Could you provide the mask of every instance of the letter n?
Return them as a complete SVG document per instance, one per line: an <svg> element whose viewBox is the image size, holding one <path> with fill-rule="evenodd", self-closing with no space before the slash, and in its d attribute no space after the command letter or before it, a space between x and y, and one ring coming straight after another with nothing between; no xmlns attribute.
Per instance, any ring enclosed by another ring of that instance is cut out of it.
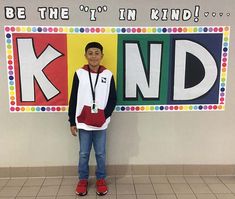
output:
<svg viewBox="0 0 235 199"><path fill-rule="evenodd" d="M129 42L124 44L125 52L125 99L132 98L138 98L138 89L144 100L145 99L157 99L159 96L159 86L160 74L161 62L162 44L156 43L149 43L149 64L148 68L144 67L143 60L138 43L136 42Z"/></svg>

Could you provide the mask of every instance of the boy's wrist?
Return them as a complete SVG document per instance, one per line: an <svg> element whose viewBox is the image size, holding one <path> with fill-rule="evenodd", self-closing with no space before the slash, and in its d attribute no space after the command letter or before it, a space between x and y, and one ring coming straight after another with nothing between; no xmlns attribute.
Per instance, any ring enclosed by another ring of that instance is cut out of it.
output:
<svg viewBox="0 0 235 199"><path fill-rule="evenodd" d="M76 126L76 124L74 123L70 123L70 127Z"/></svg>

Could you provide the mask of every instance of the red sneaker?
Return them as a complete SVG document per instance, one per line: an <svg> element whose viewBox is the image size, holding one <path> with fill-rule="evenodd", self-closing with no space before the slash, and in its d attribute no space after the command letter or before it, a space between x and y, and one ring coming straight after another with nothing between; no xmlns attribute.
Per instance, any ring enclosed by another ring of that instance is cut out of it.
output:
<svg viewBox="0 0 235 199"><path fill-rule="evenodd" d="M87 190L88 182L86 179L83 179L79 180L79 181L76 188L76 194L80 196L85 196L87 194Z"/></svg>
<svg viewBox="0 0 235 199"><path fill-rule="evenodd" d="M107 187L105 179L100 179L96 181L96 186L97 192L96 190L97 195L101 195L100 196L104 195L108 193L108 187Z"/></svg>

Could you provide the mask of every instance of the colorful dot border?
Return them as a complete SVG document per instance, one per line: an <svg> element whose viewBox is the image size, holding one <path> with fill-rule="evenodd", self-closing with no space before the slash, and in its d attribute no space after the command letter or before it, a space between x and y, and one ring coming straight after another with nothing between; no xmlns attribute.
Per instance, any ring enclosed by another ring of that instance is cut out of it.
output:
<svg viewBox="0 0 235 199"><path fill-rule="evenodd" d="M211 104L207 105L204 104L200 105L143 105L137 106L139 105L131 106L116 106L115 111L120 112L152 112L175 111L220 111L225 110L225 106L220 104Z"/></svg>
<svg viewBox="0 0 235 199"><path fill-rule="evenodd" d="M159 27L80 27L58 26L4 26L5 33L6 55L8 74L9 102L9 108L10 112L68 112L68 106L16 106L15 84L14 63L12 36L12 34L17 33L52 33L65 34L63 33L72 34L187 34L185 33L198 34L219 33L223 34L223 38L222 47L220 79L219 96L219 104L185 105L147 105L130 106L132 105L124 106L120 105L116 106L115 111L118 112L135 112L170 111L216 111L225 110L225 96L227 76L228 63L229 45L229 40L230 26L199 26Z"/></svg>
<svg viewBox="0 0 235 199"><path fill-rule="evenodd" d="M62 33L77 34L82 34L82 33L86 34L90 33L91 34L113 34L111 33L118 34L134 34L132 33L139 34L144 34L142 33L149 34L151 33L156 34L167 34L172 33L170 34L197 33L221 33L226 32L230 30L230 26L191 26L183 27L185 26L175 27L85 27L55 26L5 26L4 28L6 33L56 33L60 34Z"/></svg>

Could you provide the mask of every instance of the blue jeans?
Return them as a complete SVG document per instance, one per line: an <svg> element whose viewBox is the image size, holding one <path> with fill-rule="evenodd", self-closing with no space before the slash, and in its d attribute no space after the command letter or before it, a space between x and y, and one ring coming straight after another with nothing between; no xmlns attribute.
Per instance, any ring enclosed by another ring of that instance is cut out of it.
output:
<svg viewBox="0 0 235 199"><path fill-rule="evenodd" d="M96 178L98 179L105 178L106 176L105 166L106 158L106 130L91 131L87 131L79 128L80 153L79 151L79 162L78 167L79 179L88 179L89 175L89 167L88 163L89 163L90 152L93 144L93 146L95 151L95 155L97 164L96 171Z"/></svg>

